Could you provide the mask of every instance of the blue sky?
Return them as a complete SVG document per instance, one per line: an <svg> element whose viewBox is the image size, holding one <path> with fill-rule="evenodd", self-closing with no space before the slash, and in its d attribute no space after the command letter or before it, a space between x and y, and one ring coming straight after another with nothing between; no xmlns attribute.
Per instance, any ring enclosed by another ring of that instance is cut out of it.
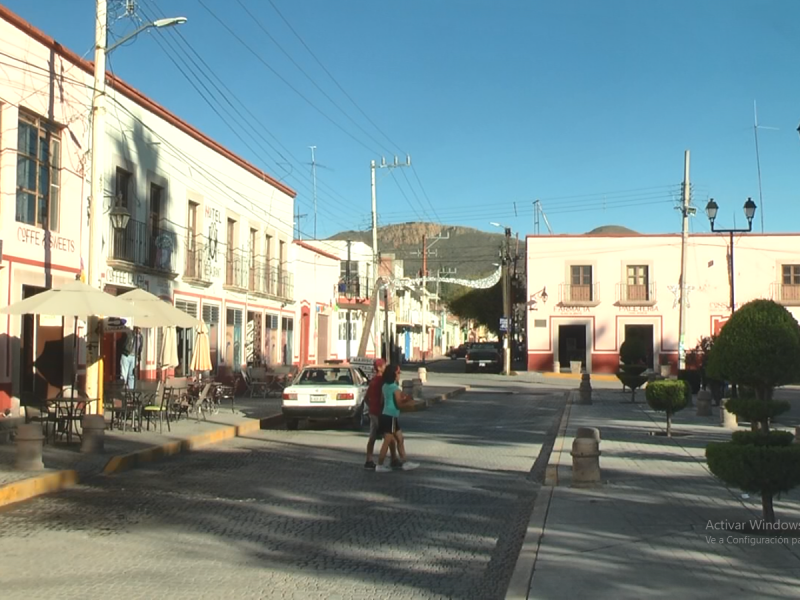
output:
<svg viewBox="0 0 800 600"><path fill-rule="evenodd" d="M533 232L533 201L539 198L556 234L581 232L612 222L644 232L680 231L680 214L672 208L679 195L685 149L690 149L694 202L701 212L692 222L694 232L710 229L702 210L710 195L720 204L719 226L744 225L742 206L748 195L763 209L765 232L797 231L800 220L800 66L800 1L650 1L409 0L399 3L346 0L138 0L138 17L145 21L165 16L186 16L190 21L176 29L151 32L111 54L114 72L197 127L298 190L301 212L312 215L311 145L316 145L318 188L317 236L368 226L370 206L370 160L411 153L413 168L378 170L378 204L381 223L423 220L494 230L489 221L499 221L524 234ZM94 0L2 0L6 6L80 54L90 51L93 38ZM217 97L210 103L235 126L227 126L183 75L214 93L202 62L230 89L238 114ZM759 198L753 126L753 101L758 101L763 204ZM108 0L117 17L110 31L119 38L137 26L118 9L126 2ZM305 238L313 234L312 216L300 221ZM225 22L255 53L243 46L219 21ZM761 231L760 211L753 229Z"/></svg>

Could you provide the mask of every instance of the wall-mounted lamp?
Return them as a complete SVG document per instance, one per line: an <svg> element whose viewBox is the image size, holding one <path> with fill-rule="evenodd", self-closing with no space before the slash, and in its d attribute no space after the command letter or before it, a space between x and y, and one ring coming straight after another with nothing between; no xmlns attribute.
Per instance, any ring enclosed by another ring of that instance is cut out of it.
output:
<svg viewBox="0 0 800 600"><path fill-rule="evenodd" d="M112 226L115 231L125 231L131 215L127 208L122 205L121 196L118 196L114 206L110 209L110 217Z"/></svg>
<svg viewBox="0 0 800 600"><path fill-rule="evenodd" d="M538 302L546 303L548 299L548 295L546 291L546 285L543 289L531 295L528 304L527 302L530 311L534 311L538 310Z"/></svg>

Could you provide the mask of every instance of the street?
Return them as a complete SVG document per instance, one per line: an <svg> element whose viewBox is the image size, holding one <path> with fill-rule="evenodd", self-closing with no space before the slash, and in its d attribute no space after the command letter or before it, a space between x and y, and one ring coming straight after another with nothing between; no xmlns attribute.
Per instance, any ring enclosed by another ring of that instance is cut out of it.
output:
<svg viewBox="0 0 800 600"><path fill-rule="evenodd" d="M101 477L61 494L30 501L3 513L0 547L3 556L3 598L151 598L159 595L174 598L504 598L547 460L536 461L542 447L552 443L565 400L560 390L529 386L496 376L457 374L464 361L444 361L430 365L429 372L451 372L431 377L456 379L476 388L425 411L402 415L409 458L422 463L417 471L380 474L363 469L366 434L319 423L296 431L267 430L113 477Z"/></svg>

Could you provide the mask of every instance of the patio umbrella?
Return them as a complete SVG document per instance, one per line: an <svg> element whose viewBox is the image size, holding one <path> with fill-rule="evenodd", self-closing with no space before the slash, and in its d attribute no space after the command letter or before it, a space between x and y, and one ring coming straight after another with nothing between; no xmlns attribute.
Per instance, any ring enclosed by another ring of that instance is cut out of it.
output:
<svg viewBox="0 0 800 600"><path fill-rule="evenodd" d="M119 296L118 298L135 306L142 315L135 318L135 326L147 328L172 326L186 328L193 328L198 326L199 320L184 312L153 294L142 289L136 289Z"/></svg>
<svg viewBox="0 0 800 600"><path fill-rule="evenodd" d="M177 349L177 337L175 327L165 327L162 343L160 366L161 369L167 369L177 367L179 364Z"/></svg>
<svg viewBox="0 0 800 600"><path fill-rule="evenodd" d="M208 332L205 323L201 321L197 331L192 359L191 361L190 368L193 371L210 371L212 368L210 356L210 350Z"/></svg>
<svg viewBox="0 0 800 600"><path fill-rule="evenodd" d="M148 316L132 304L79 281L75 280L60 288L53 288L0 309L0 313L14 315L34 314L84 318L90 316L108 316L137 318Z"/></svg>

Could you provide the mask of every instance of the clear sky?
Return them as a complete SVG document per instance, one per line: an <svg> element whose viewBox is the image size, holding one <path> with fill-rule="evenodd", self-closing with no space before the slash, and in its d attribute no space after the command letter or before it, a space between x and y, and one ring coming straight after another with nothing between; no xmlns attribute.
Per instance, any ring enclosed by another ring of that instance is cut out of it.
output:
<svg viewBox="0 0 800 600"><path fill-rule="evenodd" d="M319 238L346 228L367 228L370 208L370 160L411 154L413 168L378 170L378 206L381 224L423 220L494 230L489 221L500 221L521 234L533 232L533 201L539 198L555 233L575 233L613 222L644 232L680 231L680 214L673 208L679 198L685 149L690 150L694 202L699 211L691 230L709 231L703 208L710 195L721 205L718 226L744 225L742 205L750 195L763 211L765 232L800 231L800 1L644 0L409 0L391 3L357 0L137 0L137 18L147 21L165 16L187 16L189 22L172 30L151 31L112 53L112 71L195 126L298 190L304 238L313 235L311 145L316 145ZM65 45L89 58L94 32L94 0L3 0L4 4ZM125 0L108 0L115 18L111 31L116 40L137 27L124 13ZM754 100L758 103L763 202L759 198L753 122ZM214 88L222 89L236 112ZM760 211L753 229L761 231Z"/></svg>

